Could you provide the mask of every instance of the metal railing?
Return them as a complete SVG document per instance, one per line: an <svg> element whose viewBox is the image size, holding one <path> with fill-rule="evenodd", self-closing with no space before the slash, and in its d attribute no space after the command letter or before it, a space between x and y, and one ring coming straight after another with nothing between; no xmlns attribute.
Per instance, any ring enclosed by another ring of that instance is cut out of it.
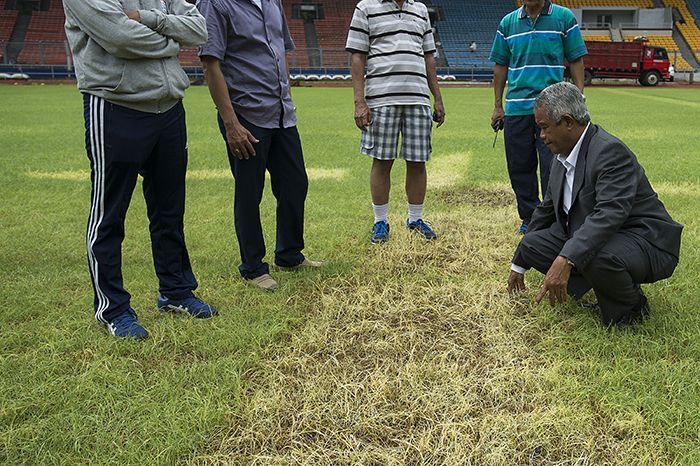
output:
<svg viewBox="0 0 700 466"><path fill-rule="evenodd" d="M69 46L67 41L59 43L41 42L12 42L0 41L0 64L23 66L46 66L63 67L72 71L73 64ZM298 69L335 69L350 70L351 55L342 48L334 47L305 48L301 47L287 53L288 67ZM443 51L450 68L493 68L493 63L488 60L489 51L481 50L472 51L468 49L452 49ZM185 68L194 71L200 65L189 60L181 62Z"/></svg>
<svg viewBox="0 0 700 466"><path fill-rule="evenodd" d="M299 69L344 69L349 70L351 61L350 54L341 48L322 47L316 48L304 48L300 47L293 51L287 53L287 60L290 68ZM490 51L484 50L471 51L467 48L465 49L446 49L443 51L444 57L448 63L448 68L471 69L469 68L486 69L493 69L493 63L488 59Z"/></svg>
<svg viewBox="0 0 700 466"><path fill-rule="evenodd" d="M55 43L45 42L27 42L17 43L0 41L0 65L5 69L20 70L31 70L31 75L49 78L73 77L74 73L70 49L67 41ZM327 75L349 74L351 55L342 48L334 47L305 48L301 47L287 53L288 68L295 70L295 74L319 73ZM439 61L444 64L437 67L440 73L458 76L458 79L472 79L481 80L491 77L494 64L489 59L490 50L445 49ZM187 47L181 55L181 64L190 77L202 77L202 71L196 55L196 50ZM669 51L669 57L674 66L681 52Z"/></svg>
<svg viewBox="0 0 700 466"><path fill-rule="evenodd" d="M60 66L70 69L72 68L72 62L69 45L67 41L59 42L12 42L0 41L0 63L7 65L21 64L30 65L41 65Z"/></svg>

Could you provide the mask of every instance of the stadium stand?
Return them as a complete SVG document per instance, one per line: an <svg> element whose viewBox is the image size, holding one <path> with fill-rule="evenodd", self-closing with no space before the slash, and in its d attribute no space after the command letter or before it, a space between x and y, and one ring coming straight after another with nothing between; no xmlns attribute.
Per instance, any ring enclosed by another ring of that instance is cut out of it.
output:
<svg viewBox="0 0 700 466"><path fill-rule="evenodd" d="M438 23L437 29L445 56L450 66L483 67L491 68L495 64L487 59L501 18L516 8L515 3L511 1L475 0L468 2L461 0L432 0L431 5L442 7L445 14L445 21ZM469 48L472 41L477 43L477 52L470 52Z"/></svg>
<svg viewBox="0 0 700 466"><path fill-rule="evenodd" d="M688 8L695 17L696 23L700 20L700 0L686 0L686 1Z"/></svg>
<svg viewBox="0 0 700 466"><path fill-rule="evenodd" d="M322 51L322 62L325 67L336 68L344 68L349 66L348 54L344 51L347 35L357 1L353 0L314 0L314 3L323 5L325 14L325 19L319 19L314 21L317 40L318 44Z"/></svg>
<svg viewBox="0 0 700 466"><path fill-rule="evenodd" d="M498 24L502 17L522 4L522 0L422 0L428 5L441 8L444 13L445 21L440 21L435 25L441 51L448 66L455 68L492 68L493 64L488 58ZM316 64L321 57L321 68L348 68L349 59L344 47L348 29L357 0L282 0L290 31L297 50L288 54L288 61L296 68L310 68L311 56ZM558 4L569 8L590 7L625 7L654 8L662 4L677 10L675 26L682 38L675 31L673 36L648 36L652 44L664 46L680 71L692 69L690 64L681 57L681 51L688 52L685 42L700 58L700 32L698 20L700 16L700 0L553 0ZM62 0L51 0L49 11L33 11L24 41L24 46L16 61L23 64L43 64L62 65L67 63L69 51L65 47L66 36L63 28L64 18ZM8 43L18 18L18 10L6 10L7 0L0 0L0 42ZM292 19L293 5L307 3L323 6L325 17L305 25L301 19ZM179 58L184 67L199 68L200 64L196 47L183 47ZM614 40L603 30L581 31L587 40ZM470 52L471 41L476 42L476 51Z"/></svg>
<svg viewBox="0 0 700 466"><path fill-rule="evenodd" d="M676 8L681 15L684 22L677 21L675 24L681 34L691 49L695 52L697 57L700 59L700 54L697 53L700 51L700 30L696 22L696 19L689 9L685 0L663 0L663 3L668 7Z"/></svg>
<svg viewBox="0 0 700 466"><path fill-rule="evenodd" d="M288 53L287 61L295 67L307 67L309 64L309 59L307 49L306 35L304 25L302 19L292 19L292 1L283 1L283 6L287 20L291 36L296 48L296 51Z"/></svg>
<svg viewBox="0 0 700 466"><path fill-rule="evenodd" d="M0 1L0 41L9 41L12 32L18 15L18 10L5 10L5 1Z"/></svg>
<svg viewBox="0 0 700 466"><path fill-rule="evenodd" d="M694 16L696 26L700 26L700 0L687 0L687 5L689 9ZM696 47L693 47L694 52L695 50L697 60L700 61L700 49ZM700 40L700 36L699 38L696 34L695 39L696 44Z"/></svg>
<svg viewBox="0 0 700 466"><path fill-rule="evenodd" d="M18 57L18 62L25 64L40 64L65 65L68 59L66 43L67 39L64 28L65 17L61 0L55 0L50 3L49 11L34 11L24 40L24 45Z"/></svg>

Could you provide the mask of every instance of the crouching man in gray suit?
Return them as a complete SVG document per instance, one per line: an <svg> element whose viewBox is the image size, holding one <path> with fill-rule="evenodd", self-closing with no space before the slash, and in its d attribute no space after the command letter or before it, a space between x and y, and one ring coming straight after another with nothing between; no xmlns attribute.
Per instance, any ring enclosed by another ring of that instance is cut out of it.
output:
<svg viewBox="0 0 700 466"><path fill-rule="evenodd" d="M547 275L536 299L538 305L548 291L550 304L565 303L568 294L577 299L593 288L598 300L604 326L624 328L648 314L649 308L639 283L651 283L671 276L678 262L682 225L673 221L651 186L642 167L626 145L597 125L592 124L580 90L571 83L562 82L547 87L534 102L535 119L541 130L541 137L556 156L552 162L549 186L543 201L536 209L528 228L515 253L508 282L508 293L525 290L524 272L532 267Z"/></svg>

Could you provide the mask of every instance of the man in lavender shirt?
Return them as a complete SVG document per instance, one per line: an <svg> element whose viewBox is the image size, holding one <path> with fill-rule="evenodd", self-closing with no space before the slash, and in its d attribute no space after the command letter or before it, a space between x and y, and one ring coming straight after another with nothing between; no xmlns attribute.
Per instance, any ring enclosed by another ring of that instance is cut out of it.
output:
<svg viewBox="0 0 700 466"><path fill-rule="evenodd" d="M272 190L277 200L277 228L274 270L292 270L304 267L320 267L324 263L306 259L301 251L304 247L303 228L308 181L290 91L284 52L294 49L280 0L199 0L196 5L207 21L208 41L199 50L205 77L213 100L218 110L219 127L225 140L230 164L235 180L234 218L242 262L239 268L242 277L269 292L280 285L269 275L269 265L264 262L265 250L259 208L263 193L266 169L270 174Z"/></svg>

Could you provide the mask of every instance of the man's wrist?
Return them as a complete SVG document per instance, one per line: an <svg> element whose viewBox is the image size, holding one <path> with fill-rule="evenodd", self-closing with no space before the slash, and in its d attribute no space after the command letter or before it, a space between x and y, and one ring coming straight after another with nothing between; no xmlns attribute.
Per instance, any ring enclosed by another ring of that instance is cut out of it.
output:
<svg viewBox="0 0 700 466"><path fill-rule="evenodd" d="M524 275L527 270L526 268L519 266L513 263L511 263L511 271Z"/></svg>

